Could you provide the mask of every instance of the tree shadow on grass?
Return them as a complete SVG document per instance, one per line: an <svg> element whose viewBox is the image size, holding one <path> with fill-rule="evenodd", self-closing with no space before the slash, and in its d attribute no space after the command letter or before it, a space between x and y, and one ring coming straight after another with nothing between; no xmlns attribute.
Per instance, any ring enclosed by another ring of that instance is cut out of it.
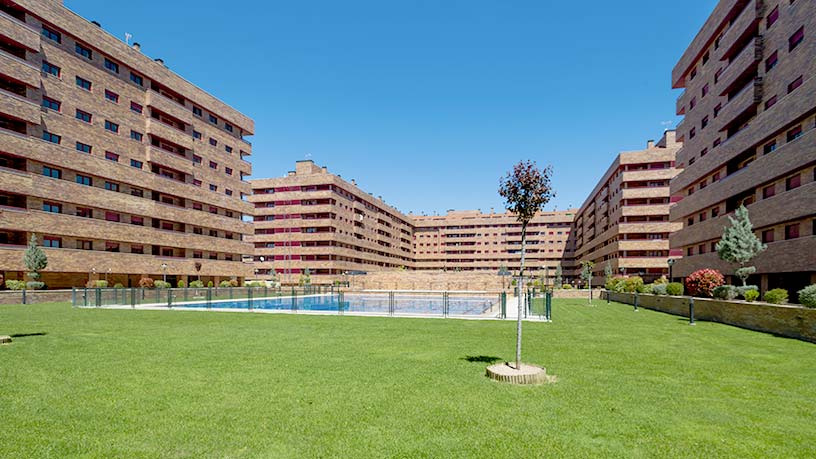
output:
<svg viewBox="0 0 816 459"><path fill-rule="evenodd" d="M481 355L476 356L465 356L460 359L473 363L494 363L503 360L501 357Z"/></svg>
<svg viewBox="0 0 816 459"><path fill-rule="evenodd" d="M37 336L44 336L48 334L45 332L37 332L35 333L14 334L10 335L11 338L19 338Z"/></svg>

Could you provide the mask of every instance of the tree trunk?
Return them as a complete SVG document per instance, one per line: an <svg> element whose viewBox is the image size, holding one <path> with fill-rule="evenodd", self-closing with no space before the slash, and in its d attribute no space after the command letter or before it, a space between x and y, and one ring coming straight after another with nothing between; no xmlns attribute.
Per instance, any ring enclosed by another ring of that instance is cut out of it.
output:
<svg viewBox="0 0 816 459"><path fill-rule="evenodd" d="M524 292L524 268L526 244L526 228L527 224L523 222L522 227L521 252L519 287L518 309L517 328L516 357L516 369L520 369L521 363L522 331L522 318L524 303L526 296Z"/></svg>

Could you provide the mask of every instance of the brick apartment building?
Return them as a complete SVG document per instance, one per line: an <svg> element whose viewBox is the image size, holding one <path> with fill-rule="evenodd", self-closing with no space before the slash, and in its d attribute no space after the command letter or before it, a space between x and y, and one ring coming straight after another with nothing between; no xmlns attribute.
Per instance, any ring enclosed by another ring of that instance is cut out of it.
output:
<svg viewBox="0 0 816 459"><path fill-rule="evenodd" d="M348 181L309 161L298 161L294 170L284 177L252 180L253 194L248 199L255 207L254 259L258 277L263 278L276 274L284 284L296 283L308 267L313 283L330 283L336 280L348 280L348 274L399 268L412 270L483 271L497 272L501 266L517 271L520 258L520 225L508 214L483 214L477 211L452 212L440 217L422 217L406 215L358 187L354 181ZM547 213L534 218L528 234L528 266L544 275L544 267L549 267L553 276L558 263L562 265L565 280L569 280L574 268L568 241L573 214L568 211Z"/></svg>
<svg viewBox="0 0 816 459"><path fill-rule="evenodd" d="M769 248L753 262L759 273L750 280L762 289L786 287L791 293L816 280L816 98L816 12L813 1L767 0L724 0L719 3L672 71L672 87L686 89L677 100L677 113L685 117L677 128L678 138L684 145L677 155L677 167L683 171L671 182L671 193L674 204L670 211L671 221L684 226L670 237L671 248L682 252L683 258L674 265L675 276L685 276L698 268L711 267L731 275L735 267L719 260L714 248L728 222L727 216L742 204L749 210L756 233Z"/></svg>
<svg viewBox="0 0 816 459"><path fill-rule="evenodd" d="M576 215L574 240L576 261L595 261L593 285L603 285L605 267L609 264L615 274L639 275L648 283L663 275L668 276L669 235L683 226L680 222L669 222L670 191L669 182L679 172L675 167L675 156L681 145L675 141L675 131L666 131L658 144L649 141L645 150L620 153L615 159L589 195Z"/></svg>
<svg viewBox="0 0 816 459"><path fill-rule="evenodd" d="M0 272L6 279L23 278L23 251L30 234L36 234L50 261L43 280L52 288L83 285L89 278L107 278L111 284L134 285L143 274L156 278L216 280L252 274L250 265L242 262L242 255L251 253L252 247L243 237L252 233L251 224L241 218L252 213L252 206L241 198L251 191L245 178L252 170L245 158L252 150L244 136L253 134L253 121L169 70L162 62L143 55L136 44L130 46L67 9L57 0L0 0Z"/></svg>

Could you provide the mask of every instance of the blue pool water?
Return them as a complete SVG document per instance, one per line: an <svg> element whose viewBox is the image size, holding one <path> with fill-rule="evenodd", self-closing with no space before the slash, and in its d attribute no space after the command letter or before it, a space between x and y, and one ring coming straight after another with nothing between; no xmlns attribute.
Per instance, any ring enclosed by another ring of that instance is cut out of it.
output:
<svg viewBox="0 0 816 459"><path fill-rule="evenodd" d="M344 294L341 301L340 295L334 294L293 297L255 298L252 302L252 309L317 311L358 312L388 314L393 309L393 314L419 315L443 315L443 294L429 295L405 294L394 293L393 304L388 294ZM497 303L498 299L491 296L456 296L450 295L447 300L448 315L480 315L488 311ZM214 301L208 306L213 309L249 309L249 302L245 300ZM173 304L173 307L208 308L206 303Z"/></svg>

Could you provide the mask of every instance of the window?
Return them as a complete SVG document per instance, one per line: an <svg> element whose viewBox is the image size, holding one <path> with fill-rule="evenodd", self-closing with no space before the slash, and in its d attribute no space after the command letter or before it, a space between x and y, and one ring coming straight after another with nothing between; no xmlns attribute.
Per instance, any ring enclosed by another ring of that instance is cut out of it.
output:
<svg viewBox="0 0 816 459"><path fill-rule="evenodd" d="M217 207L213 206L209 206L209 212L212 214L217 214Z"/></svg>
<svg viewBox="0 0 816 459"><path fill-rule="evenodd" d="M133 159L131 159L130 162L131 167L142 169L143 167L143 163L144 162Z"/></svg>
<svg viewBox="0 0 816 459"><path fill-rule="evenodd" d="M225 145L225 150L227 153L231 153L233 152L233 148L231 146Z"/></svg>
<svg viewBox="0 0 816 459"><path fill-rule="evenodd" d="M143 134L137 131L131 130L130 137L133 141L134 140L141 142L143 139Z"/></svg>
<svg viewBox="0 0 816 459"><path fill-rule="evenodd" d="M82 174L77 174L76 177L76 183L87 186L92 186L92 178L88 176L80 175Z"/></svg>
<svg viewBox="0 0 816 459"><path fill-rule="evenodd" d="M686 251L686 255L689 256L693 256L694 251L693 248L694 247L688 247Z"/></svg>
<svg viewBox="0 0 816 459"><path fill-rule="evenodd" d="M106 212L105 215L105 220L107 221L116 222L120 222L121 218L120 214L119 214L115 212Z"/></svg>
<svg viewBox="0 0 816 459"><path fill-rule="evenodd" d="M704 85L701 91L701 97L705 97L708 94L709 90L709 85L708 83Z"/></svg>
<svg viewBox="0 0 816 459"><path fill-rule="evenodd" d="M774 231L773 229L770 229L762 231L761 236L761 241L764 243L769 243L774 241Z"/></svg>
<svg viewBox="0 0 816 459"><path fill-rule="evenodd" d="M60 77L61 71L60 67L56 66L45 61L43 61L42 67L42 71L47 74L50 74L57 77Z"/></svg>
<svg viewBox="0 0 816 459"><path fill-rule="evenodd" d="M778 20L779 16L779 8L777 5L770 13L767 17L766 22L766 28L769 28Z"/></svg>
<svg viewBox="0 0 816 459"><path fill-rule="evenodd" d="M194 115L201 117L202 115L202 109L198 107L193 106L192 111Z"/></svg>
<svg viewBox="0 0 816 459"><path fill-rule="evenodd" d="M92 151L92 146L78 141L76 143L76 150L81 152L90 154Z"/></svg>
<svg viewBox="0 0 816 459"><path fill-rule="evenodd" d="M696 135L696 128L692 128L689 132L689 138L694 138Z"/></svg>
<svg viewBox="0 0 816 459"><path fill-rule="evenodd" d="M42 175L53 178L60 179L61 177L61 170L59 169L54 168L46 166L43 166Z"/></svg>
<svg viewBox="0 0 816 459"><path fill-rule="evenodd" d="M119 101L119 96L118 94L106 89L105 92L105 98L109 101L113 102L114 103L118 103Z"/></svg>
<svg viewBox="0 0 816 459"><path fill-rule="evenodd" d="M217 146L217 140L213 138L209 138L209 144L212 146Z"/></svg>
<svg viewBox="0 0 816 459"><path fill-rule="evenodd" d="M776 66L778 62L778 55L777 51L775 51L766 59L765 63L765 67L766 73L768 72Z"/></svg>
<svg viewBox="0 0 816 459"><path fill-rule="evenodd" d="M144 197L144 191L140 189L136 188L131 188L131 195L137 197Z"/></svg>
<svg viewBox="0 0 816 459"><path fill-rule="evenodd" d="M76 116L75 114L76 119L77 119L86 123L91 123L92 121L92 114L89 113L79 109L76 109Z"/></svg>
<svg viewBox="0 0 816 459"><path fill-rule="evenodd" d="M701 129L705 129L707 126L709 122L709 120L708 116L706 116L702 119L701 124Z"/></svg>
<svg viewBox="0 0 816 459"><path fill-rule="evenodd" d="M49 142L57 144L61 144L61 136L51 133L47 131L43 131L42 139Z"/></svg>
<svg viewBox="0 0 816 459"><path fill-rule="evenodd" d="M45 202L44 201L42 208L43 211L53 213L61 213L62 208L60 204Z"/></svg>
<svg viewBox="0 0 816 459"><path fill-rule="evenodd" d="M105 153L105 159L116 162L120 161L119 160L119 155L113 152L107 151Z"/></svg>
<svg viewBox="0 0 816 459"><path fill-rule="evenodd" d="M193 233L198 235L202 235L203 233L202 228L198 227L194 227L193 229Z"/></svg>
<svg viewBox="0 0 816 459"><path fill-rule="evenodd" d="M106 181L105 184L105 189L110 191L114 191L118 192L119 190L119 184L111 182Z"/></svg>
<svg viewBox="0 0 816 459"><path fill-rule="evenodd" d="M788 85L788 93L790 93L802 85L803 81L803 76L800 75L799 77Z"/></svg>
<svg viewBox="0 0 816 459"><path fill-rule="evenodd" d="M801 184L801 177L799 173L795 175L787 178L786 181L786 190L789 191L799 187Z"/></svg>
<svg viewBox="0 0 816 459"><path fill-rule="evenodd" d="M143 245L131 245L131 251L129 252L136 254L144 254L144 249Z"/></svg>
<svg viewBox="0 0 816 459"><path fill-rule="evenodd" d="M716 118L721 110L722 106L721 102L720 104L715 105L713 112L714 114L714 118Z"/></svg>
<svg viewBox="0 0 816 459"><path fill-rule="evenodd" d="M797 222L796 224L786 225L785 228L785 239L787 240L791 239L795 239L799 237L799 225Z"/></svg>
<svg viewBox="0 0 816 459"><path fill-rule="evenodd" d="M777 101L777 96L775 95L773 96L765 102L765 110L767 110L773 106Z"/></svg>
<svg viewBox="0 0 816 459"><path fill-rule="evenodd" d="M802 133L802 126L798 126L787 132L787 142L791 142L801 137Z"/></svg>
<svg viewBox="0 0 816 459"><path fill-rule="evenodd" d="M86 80L78 76L76 76L76 85L81 88L86 90L91 91L92 85L92 83L88 80Z"/></svg>
<svg viewBox="0 0 816 459"><path fill-rule="evenodd" d="M793 51L804 39L804 28L800 27L789 39L789 51Z"/></svg>
<svg viewBox="0 0 816 459"><path fill-rule="evenodd" d="M61 107L61 102L58 101L54 99L44 96L42 98L42 107L59 112Z"/></svg>
<svg viewBox="0 0 816 459"><path fill-rule="evenodd" d="M203 135L199 132L194 130L192 133L193 138L196 139L201 140L202 136Z"/></svg>
<svg viewBox="0 0 816 459"><path fill-rule="evenodd" d="M705 148L700 152L700 156L701 158L707 155L708 151L708 148Z"/></svg>
<svg viewBox="0 0 816 459"><path fill-rule="evenodd" d="M777 145L776 141L772 141L764 146L763 149L764 154L767 154L772 152L776 150L777 146Z"/></svg>
<svg viewBox="0 0 816 459"><path fill-rule="evenodd" d="M193 163L196 164L201 164L202 160L202 157L199 156L194 154L192 158Z"/></svg>
<svg viewBox="0 0 816 459"><path fill-rule="evenodd" d="M225 123L224 128L229 132L233 132L233 126L231 124L227 123Z"/></svg>
<svg viewBox="0 0 816 459"><path fill-rule="evenodd" d="M209 187L210 191L217 191L217 185L213 184L210 184Z"/></svg>
<svg viewBox="0 0 816 459"><path fill-rule="evenodd" d="M690 73L690 78L688 79L692 80L696 77L697 73L697 71L696 67L692 69Z"/></svg>
<svg viewBox="0 0 816 459"><path fill-rule="evenodd" d="M78 43L75 44L75 49L76 53L88 59L92 59L92 53L91 49L82 45Z"/></svg>
<svg viewBox="0 0 816 459"><path fill-rule="evenodd" d="M54 248L59 248L62 246L61 242L61 238L49 236L45 236L43 239L43 247Z"/></svg>
<svg viewBox="0 0 816 459"><path fill-rule="evenodd" d="M719 207L715 207L711 209L711 218L715 218L719 216Z"/></svg>
<svg viewBox="0 0 816 459"><path fill-rule="evenodd" d="M114 133L118 133L119 131L119 125L108 120L106 120L105 123L105 129L109 131Z"/></svg>
<svg viewBox="0 0 816 459"><path fill-rule="evenodd" d="M133 112L141 114L142 112L143 114L143 109L142 105L138 104L135 102L131 101L130 107Z"/></svg>
<svg viewBox="0 0 816 459"><path fill-rule="evenodd" d="M85 218L93 218L93 213L91 209L87 208L77 207L76 210L76 216L77 216Z"/></svg>
<svg viewBox="0 0 816 459"><path fill-rule="evenodd" d="M104 67L108 70L115 73L119 74L119 64L110 60L111 59L105 58L104 63Z"/></svg>
<svg viewBox="0 0 816 459"><path fill-rule="evenodd" d="M193 258L199 258L199 259L203 257L203 255L201 251L194 251L193 254Z"/></svg>
<svg viewBox="0 0 816 459"><path fill-rule="evenodd" d="M42 30L41 35L49 39L58 43L61 43L61 34L45 26L42 26Z"/></svg>
<svg viewBox="0 0 816 459"><path fill-rule="evenodd" d="M233 191L229 189L225 189L225 193L227 196L231 196L233 195Z"/></svg>
<svg viewBox="0 0 816 459"><path fill-rule="evenodd" d="M775 194L775 185L771 185L764 188L762 193L763 195L763 199L767 199L774 196Z"/></svg>
<svg viewBox="0 0 816 459"><path fill-rule="evenodd" d="M130 72L130 80L134 83L140 86L144 86L144 84L143 77L139 75L132 72Z"/></svg>
<svg viewBox="0 0 816 459"><path fill-rule="evenodd" d="M193 179L193 185L196 186L200 187L202 185L202 181L197 179Z"/></svg>
<svg viewBox="0 0 816 459"><path fill-rule="evenodd" d="M92 241L84 240L78 240L77 243L77 249L84 250L93 250L93 245Z"/></svg>
<svg viewBox="0 0 816 459"><path fill-rule="evenodd" d="M218 167L218 166L217 162L211 161L209 163L209 167L212 169L217 169Z"/></svg>
<svg viewBox="0 0 816 459"><path fill-rule="evenodd" d="M213 124L217 124L218 120L214 115L210 114L209 117L209 122Z"/></svg>
<svg viewBox="0 0 816 459"><path fill-rule="evenodd" d="M225 170L225 174L231 176L233 173L233 169L228 167L226 167Z"/></svg>
<svg viewBox="0 0 816 459"><path fill-rule="evenodd" d="M105 251L108 252L119 252L120 250L120 244L115 242L106 242L105 245Z"/></svg>
<svg viewBox="0 0 816 459"><path fill-rule="evenodd" d="M696 98L692 98L690 101L689 106L690 106L690 110L694 108L696 105Z"/></svg>
<svg viewBox="0 0 816 459"><path fill-rule="evenodd" d="M724 67L720 67L716 72L714 78L714 82L717 84L721 75L724 70Z"/></svg>
<svg viewBox="0 0 816 459"><path fill-rule="evenodd" d="M130 223L134 225L141 226L145 225L144 224L144 222L143 217L135 216L131 216L131 220Z"/></svg>
<svg viewBox="0 0 816 459"><path fill-rule="evenodd" d="M194 202L192 207L193 207L194 210L197 210L202 211L203 209L202 204L200 203Z"/></svg>

